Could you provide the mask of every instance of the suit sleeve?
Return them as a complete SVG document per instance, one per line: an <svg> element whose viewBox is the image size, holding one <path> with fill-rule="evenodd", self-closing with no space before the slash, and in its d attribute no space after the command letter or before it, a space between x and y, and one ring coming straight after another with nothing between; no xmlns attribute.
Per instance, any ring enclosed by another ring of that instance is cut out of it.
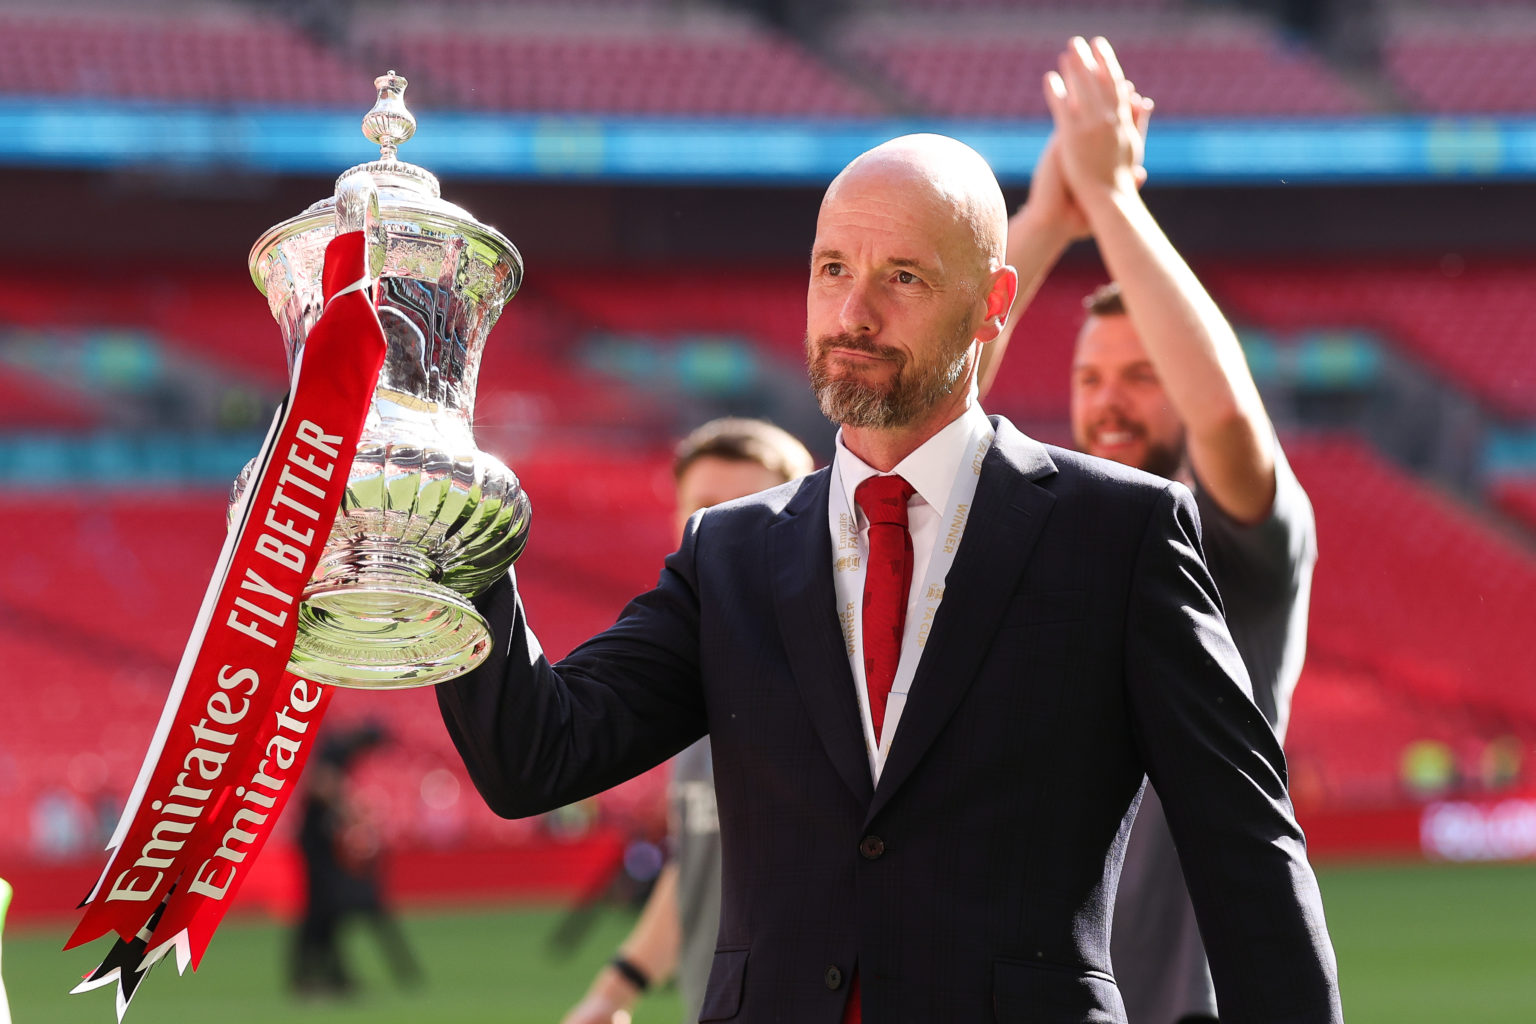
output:
<svg viewBox="0 0 1536 1024"><path fill-rule="evenodd" d="M1248 677L1226 627L1217 591L1203 560L1194 499L1182 485L1172 484L1162 495L1148 523L1137 560L1127 616L1127 696L1145 769L1164 805L1209 958L1223 1022L1267 1022L1293 1024L1342 1021L1334 959L1319 892L1287 792L1284 758L1278 742L1251 698Z"/></svg>
<svg viewBox="0 0 1536 1024"><path fill-rule="evenodd" d="M656 588L632 601L612 627L581 645L557 665L548 662L531 630L511 573L476 602L491 627L494 649L478 669L437 687L437 698L447 729L475 784L491 809L503 817L522 817L546 811L599 792L656 765L700 737L706 729L698 666L699 610L694 569L697 516L678 551L667 559Z"/></svg>

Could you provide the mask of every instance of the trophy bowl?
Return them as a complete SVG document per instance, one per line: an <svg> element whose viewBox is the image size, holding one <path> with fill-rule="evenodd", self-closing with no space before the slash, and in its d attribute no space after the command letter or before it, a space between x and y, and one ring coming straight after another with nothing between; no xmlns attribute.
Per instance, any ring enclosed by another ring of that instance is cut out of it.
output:
<svg viewBox="0 0 1536 1024"><path fill-rule="evenodd" d="M378 312L388 346L342 503L323 555L304 592L290 671L312 680L350 687L393 688L435 684L468 671L483 661L492 643L486 623L469 601L507 571L526 543L532 510L516 476L502 461L477 449L472 433L474 393L483 346L498 316L521 282L523 259L508 238L442 198L435 176L396 157L397 147L413 134L415 121L402 102L406 80L392 72L375 80L379 99L363 120L363 134L381 147L381 160L352 168L338 180L336 193L270 229L254 244L249 262L253 280L266 297L284 339L290 372L323 308L321 272L326 245L339 231L367 229L371 270L379 279ZM232 489L232 510L254 471L249 464Z"/></svg>

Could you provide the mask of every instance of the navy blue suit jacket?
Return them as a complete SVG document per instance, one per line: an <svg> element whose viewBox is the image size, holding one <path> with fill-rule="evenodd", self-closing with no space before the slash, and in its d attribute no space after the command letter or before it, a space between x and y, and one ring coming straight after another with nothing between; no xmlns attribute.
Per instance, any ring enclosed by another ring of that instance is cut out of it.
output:
<svg viewBox="0 0 1536 1024"><path fill-rule="evenodd" d="M1342 1021L1321 900L1286 793L1283 754L1252 699L1202 558L1194 502L1182 485L1036 442L997 419L997 436L983 466L973 507L879 785L872 784L846 650L836 617L827 511L829 471L696 515L653 590L631 602L616 624L554 666L541 656L511 582L499 583L480 602L495 630L496 649L481 669L437 689L446 723L481 793L499 814L525 817L630 779L708 732L713 744L725 874L718 945L702 1021L837 1023L855 966L869 1024L990 1021L1123 1022L1108 951L1109 918L1126 836L1146 773L1164 800L1208 948L1224 1023Z"/></svg>

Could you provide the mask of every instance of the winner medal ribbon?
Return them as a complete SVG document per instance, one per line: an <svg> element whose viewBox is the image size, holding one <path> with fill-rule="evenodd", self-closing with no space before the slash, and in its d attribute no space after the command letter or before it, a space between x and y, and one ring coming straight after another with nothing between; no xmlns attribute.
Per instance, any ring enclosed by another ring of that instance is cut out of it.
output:
<svg viewBox="0 0 1536 1024"><path fill-rule="evenodd" d="M118 939L99 967L72 991L79 992L116 983L119 1021L148 969L174 948L179 972L198 965L214 932L276 824L310 752L331 691L287 671L304 590L324 549L347 488L349 473L387 347L376 309L363 230L339 234L327 246L323 270L324 310L294 362L288 397L279 408L220 556L140 774L108 847L109 859L66 949L115 932Z"/></svg>

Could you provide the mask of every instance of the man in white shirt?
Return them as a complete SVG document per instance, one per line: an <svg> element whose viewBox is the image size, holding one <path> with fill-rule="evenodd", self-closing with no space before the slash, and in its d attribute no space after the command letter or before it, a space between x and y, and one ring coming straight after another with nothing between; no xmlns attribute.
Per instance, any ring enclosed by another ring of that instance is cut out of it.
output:
<svg viewBox="0 0 1536 1024"><path fill-rule="evenodd" d="M1109 906L1144 774L1159 786L1175 836L1197 849L1187 869L1224 1009L1245 1022L1334 1022L1342 1019L1322 906L1285 790L1280 749L1255 706L1202 558L1193 499L1183 485L1027 439L1003 419L982 417L974 397L978 350L999 334L1015 294L1015 273L1004 261L1007 216L998 184L979 155L951 139L913 135L860 156L829 186L818 219L807 302L807 362L823 411L842 426L835 465L793 483L696 514L653 590L633 600L616 623L553 666L543 657L510 577L479 600L498 644L480 670L437 688L444 719L481 793L497 813L520 817L565 804L639 773L707 733L713 748L724 870L720 932L700 1020L754 1022L1124 1021L1124 1009L1108 963ZM1129 93L1106 61L1092 67L1094 87Z"/></svg>

